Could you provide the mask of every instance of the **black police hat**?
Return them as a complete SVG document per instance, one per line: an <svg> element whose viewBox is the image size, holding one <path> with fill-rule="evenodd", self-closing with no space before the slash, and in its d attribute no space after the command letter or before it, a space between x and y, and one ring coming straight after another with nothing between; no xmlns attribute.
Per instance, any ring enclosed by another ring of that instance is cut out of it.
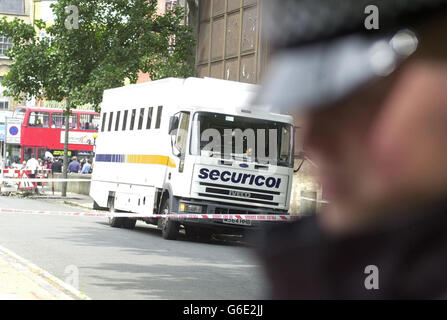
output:
<svg viewBox="0 0 447 320"><path fill-rule="evenodd" d="M271 105L282 110L286 107L307 108L319 106L337 101L375 78L390 75L398 65L416 51L419 43L417 32L419 26L436 15L443 15L447 18L447 0L378 0L374 1L364 0L263 0L264 11L263 24L268 42L272 45L274 54L268 72L264 78L264 87L256 99L255 104Z"/></svg>

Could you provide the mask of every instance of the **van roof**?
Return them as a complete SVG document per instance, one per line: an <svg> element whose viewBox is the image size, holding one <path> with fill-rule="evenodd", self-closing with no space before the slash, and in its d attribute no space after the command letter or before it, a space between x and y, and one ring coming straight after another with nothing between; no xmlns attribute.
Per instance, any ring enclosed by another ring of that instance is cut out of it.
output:
<svg viewBox="0 0 447 320"><path fill-rule="evenodd" d="M103 105L120 107L127 105L137 107L142 103L147 104L148 99L155 105L180 105L201 108L212 108L217 111L232 113L239 113L241 109L253 110L253 114L270 114L281 121L288 122L294 122L290 116L277 114L271 112L268 106L253 106L251 102L260 88L259 85L209 78L199 78L191 77L186 79L178 78L169 78L105 90L103 101Z"/></svg>

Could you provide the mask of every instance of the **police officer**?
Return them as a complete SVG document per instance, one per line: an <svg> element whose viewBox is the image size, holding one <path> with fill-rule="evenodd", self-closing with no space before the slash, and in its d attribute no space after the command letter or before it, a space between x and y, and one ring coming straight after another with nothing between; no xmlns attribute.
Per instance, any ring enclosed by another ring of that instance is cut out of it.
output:
<svg viewBox="0 0 447 320"><path fill-rule="evenodd" d="M276 110L291 114L300 121L304 150L316 165L316 174L323 187L323 195L330 203L320 213L297 222L266 230L259 251L272 287L271 298L343 299L348 298L412 298L447 299L447 5L447 0L378 1L350 0L337 1L329 0L279 0L265 1L268 38L274 47L272 61L257 102L274 106Z"/></svg>

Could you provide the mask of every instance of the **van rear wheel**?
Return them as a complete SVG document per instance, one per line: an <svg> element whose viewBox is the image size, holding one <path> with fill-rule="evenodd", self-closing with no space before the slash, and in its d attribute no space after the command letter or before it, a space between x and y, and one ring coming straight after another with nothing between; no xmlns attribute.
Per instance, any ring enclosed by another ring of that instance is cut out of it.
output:
<svg viewBox="0 0 447 320"><path fill-rule="evenodd" d="M169 199L165 199L162 206L161 211L162 214L167 216L166 217L160 218L161 220L162 237L165 239L170 240L174 240L178 238L179 232L179 224L178 222L168 218L167 215L168 216L170 212L170 208Z"/></svg>
<svg viewBox="0 0 447 320"><path fill-rule="evenodd" d="M126 218L120 217L108 217L109 224L110 226L115 228L119 228L123 227L124 219ZM111 198L109 198L108 203L109 213L113 215L116 212L114 206L114 200L111 196Z"/></svg>

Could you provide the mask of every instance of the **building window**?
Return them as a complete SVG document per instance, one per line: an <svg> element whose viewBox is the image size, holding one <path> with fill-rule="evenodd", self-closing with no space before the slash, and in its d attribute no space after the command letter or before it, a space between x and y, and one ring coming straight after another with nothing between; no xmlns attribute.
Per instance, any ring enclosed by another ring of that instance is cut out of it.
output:
<svg viewBox="0 0 447 320"><path fill-rule="evenodd" d="M0 36L0 56L5 56L7 51L11 48L13 44L12 45L12 40L6 37L2 36Z"/></svg>
<svg viewBox="0 0 447 320"><path fill-rule="evenodd" d="M156 122L155 129L159 129L160 127L161 120L162 114L162 108L163 108L162 106L158 106L158 109Z"/></svg>
<svg viewBox="0 0 447 320"><path fill-rule="evenodd" d="M9 106L9 102L7 101L0 101L0 110L8 110Z"/></svg>
<svg viewBox="0 0 447 320"><path fill-rule="evenodd" d="M174 1L166 1L165 6L165 12L166 12L170 10L175 9L173 8L177 5L177 1L176 0Z"/></svg>
<svg viewBox="0 0 447 320"><path fill-rule="evenodd" d="M0 13L5 14L17 14L21 15L25 14L25 5L23 0L3 0L5 1L0 1Z"/></svg>
<svg viewBox="0 0 447 320"><path fill-rule="evenodd" d="M151 128L152 116L153 111L153 107L151 107L148 109L147 122L146 129L150 129Z"/></svg>

